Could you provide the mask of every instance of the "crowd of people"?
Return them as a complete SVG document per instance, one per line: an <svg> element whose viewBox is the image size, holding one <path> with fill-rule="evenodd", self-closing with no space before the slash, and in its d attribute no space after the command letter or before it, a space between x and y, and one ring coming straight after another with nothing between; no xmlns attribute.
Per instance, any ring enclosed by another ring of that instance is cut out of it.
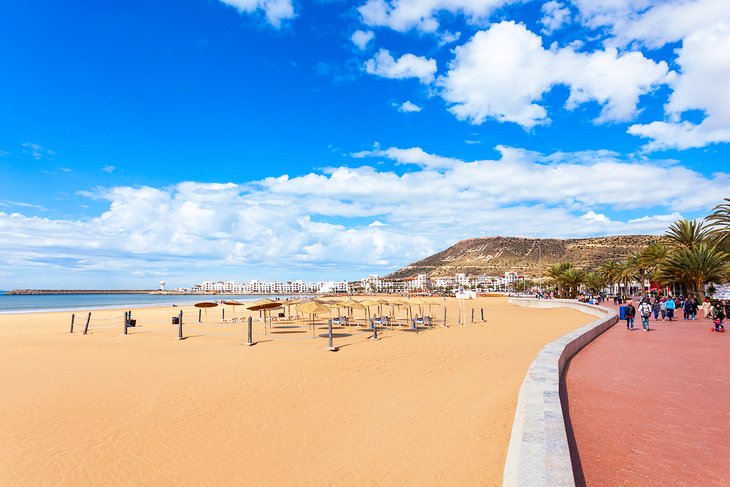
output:
<svg viewBox="0 0 730 487"><path fill-rule="evenodd" d="M620 306L626 301L624 316L627 329L632 330L637 312L641 319L643 330L650 331L649 321L653 314L654 321L662 320L671 321L679 318L674 316L681 311L683 320L696 320L698 313L702 311L703 318L713 320L713 331L725 332L724 321L730 313L730 300L717 301L713 302L706 297L701 305L694 296L690 295L686 298L680 295L676 300L671 296L644 296L639 299L638 309L634 306L631 300L620 296L614 297L614 304Z"/></svg>

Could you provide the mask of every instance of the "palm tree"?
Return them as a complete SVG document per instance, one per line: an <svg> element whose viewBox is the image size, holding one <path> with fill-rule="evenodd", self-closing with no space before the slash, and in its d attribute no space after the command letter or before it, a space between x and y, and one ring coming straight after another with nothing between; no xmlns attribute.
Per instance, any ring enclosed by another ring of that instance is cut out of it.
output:
<svg viewBox="0 0 730 487"><path fill-rule="evenodd" d="M661 262L666 258L668 251L667 247L660 242L653 242L638 253L637 260L640 267L644 272L643 279L648 275L650 279L655 278L656 271Z"/></svg>
<svg viewBox="0 0 730 487"><path fill-rule="evenodd" d="M607 282L613 293L613 286L621 280L621 269L619 263L615 260L611 260L606 262L605 262L600 266L599 273Z"/></svg>
<svg viewBox="0 0 730 487"><path fill-rule="evenodd" d="M710 236L720 245L730 250L730 198L724 198L725 203L717 205L714 209L713 213L706 218L710 232Z"/></svg>
<svg viewBox="0 0 730 487"><path fill-rule="evenodd" d="M571 262L561 262L551 265L546 271L547 276L555 281L558 291L559 296L563 294L563 289L564 285L563 278L566 271L574 268Z"/></svg>
<svg viewBox="0 0 730 487"><path fill-rule="evenodd" d="M710 233L703 222L698 222L694 220L688 220L684 219L675 222L671 225L665 234L670 240L675 247L678 246L685 247L691 250L697 245L704 241L706 241Z"/></svg>
<svg viewBox="0 0 730 487"><path fill-rule="evenodd" d="M666 259L659 267L659 271L662 276L671 277L677 281L693 287L700 299L704 299L704 286L711 282L722 282L730 277L730 255L714 246L706 243L699 243L692 248L680 247L669 253Z"/></svg>
<svg viewBox="0 0 730 487"><path fill-rule="evenodd" d="M620 283L621 281L624 285L624 290L627 295L629 294L629 283L638 281L639 277L636 271L637 267L631 256L628 258L618 262Z"/></svg>
<svg viewBox="0 0 730 487"><path fill-rule="evenodd" d="M576 268L572 266L566 270L562 274L561 279L563 284L568 288L568 293L571 297L575 297L580 286L586 282L586 273L582 270Z"/></svg>
<svg viewBox="0 0 730 487"><path fill-rule="evenodd" d="M589 290L596 293L600 292L604 288L605 288L608 282L604 275L599 272L589 272L585 274L585 284Z"/></svg>

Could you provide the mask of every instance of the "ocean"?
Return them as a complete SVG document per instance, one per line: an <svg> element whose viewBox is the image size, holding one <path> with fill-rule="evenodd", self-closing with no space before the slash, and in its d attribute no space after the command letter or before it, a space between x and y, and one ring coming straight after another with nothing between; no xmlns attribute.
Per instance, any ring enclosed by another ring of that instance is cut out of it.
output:
<svg viewBox="0 0 730 487"><path fill-rule="evenodd" d="M4 292L0 291L0 314L54 311L131 308L180 305L189 305L203 301L233 300L243 302L251 302L266 298L284 300L288 298L300 298L304 296L278 295L233 295L229 294L221 295L161 295L139 294L80 294L58 295L9 295Z"/></svg>

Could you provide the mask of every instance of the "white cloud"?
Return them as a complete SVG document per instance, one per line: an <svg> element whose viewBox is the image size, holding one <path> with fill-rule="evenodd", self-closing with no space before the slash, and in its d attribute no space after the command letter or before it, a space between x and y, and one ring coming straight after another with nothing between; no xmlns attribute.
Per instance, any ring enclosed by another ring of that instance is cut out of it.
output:
<svg viewBox="0 0 730 487"><path fill-rule="evenodd" d="M437 66L435 60L417 56L409 53L401 56L396 61L388 50L380 49L374 58L368 60L365 64L365 69L367 73L393 79L417 78L423 83L429 83L433 81Z"/></svg>
<svg viewBox="0 0 730 487"><path fill-rule="evenodd" d="M373 31L368 31L356 30L351 37L351 41L361 50L365 50L368 44L374 39L375 35Z"/></svg>
<svg viewBox="0 0 730 487"><path fill-rule="evenodd" d="M503 122L513 122L528 128L549 122L547 110L538 101L557 84L564 84L570 88L570 96L566 103L567 108L572 109L583 103L595 101L603 107L597 122L630 120L636 115L639 98L667 80L668 68L665 62L656 63L637 52L619 53L614 47L592 53L575 52L571 47L544 49L540 37L515 22L501 22L492 26L489 30L477 32L467 43L455 49L455 57L449 66L449 71L437 81L442 88L441 96L451 104L450 110L460 119L479 125L489 118Z"/></svg>
<svg viewBox="0 0 730 487"><path fill-rule="evenodd" d="M634 125L629 128L629 133L652 139L645 147L646 150L658 150L670 148L684 149L704 146L715 143L730 142L730 92L727 81L730 76L730 21L692 34L684 38L682 47L677 50L677 62L681 67L681 72L671 83L673 90L665 107L668 120ZM700 123L696 124L681 120L683 113L690 110L700 110L706 115Z"/></svg>
<svg viewBox="0 0 730 487"><path fill-rule="evenodd" d="M436 32L439 28L439 23L435 16L440 12L449 12L453 14L464 14L470 22L477 22L487 19L492 12L506 4L514 3L514 0L369 0L358 9L364 23L371 26L387 27L400 32L404 32L414 28L423 32Z"/></svg>
<svg viewBox="0 0 730 487"><path fill-rule="evenodd" d="M45 158L50 158L50 156L54 155L55 151L46 148L36 143L28 142L21 144L25 153L29 153L34 159L39 160Z"/></svg>
<svg viewBox="0 0 730 487"><path fill-rule="evenodd" d="M320 277L359 277L372 272L384 273L442 249L460 239L486 235L565 237L637 233L660 233L683 212L708 211L726 196L730 178L726 173L707 177L679 165L624 161L607 151L543 154L500 146L501 158L468 162L429 153L418 147L404 149L393 147L357 154L361 157L388 158L400 164L417 164L421 168L400 174L367 166L332 168L325 173L312 173L296 177L280 176L242 184L185 182L169 187L116 187L85 193L107 202L107 208L97 216L81 220L57 220L0 212L0 269L33 271L44 275L44 285L51 286L49 279L58 279L61 287L66 276L102 275L139 276L140 281L184 271L198 278L230 275L240 279L272 275L288 278L314 274ZM625 222L610 216L617 210L635 210L640 215ZM660 207L651 213L640 209ZM179 285L191 285L193 277Z"/></svg>
<svg viewBox="0 0 730 487"><path fill-rule="evenodd" d="M268 22L274 27L279 28L283 21L291 19L296 16L291 0L219 0L225 4L234 7L241 13L252 13L259 10L263 12Z"/></svg>
<svg viewBox="0 0 730 487"><path fill-rule="evenodd" d="M556 31L566 23L570 21L570 10L563 3L553 0L543 3L541 10L543 16L539 22L544 26L542 32L549 35Z"/></svg>
<svg viewBox="0 0 730 487"><path fill-rule="evenodd" d="M419 112L423 109L419 106L409 101L406 101L400 104L394 102L393 105L398 111L406 113Z"/></svg>
<svg viewBox="0 0 730 487"><path fill-rule="evenodd" d="M730 61L727 53L730 52L730 3L726 0L669 0L663 1L641 0L574 0L584 23L592 28L608 28L611 35L604 43L617 46L638 45L653 49L660 48L668 43L679 42L680 46L675 51L679 74L671 80L672 93L665 107L665 119L631 126L628 133L652 139L643 149L650 151L674 148L683 149L730 141L730 94L726 80L730 78ZM684 112L689 110L702 110L706 116L699 124L682 119Z"/></svg>
<svg viewBox="0 0 730 487"><path fill-rule="evenodd" d="M115 166L111 165L105 165L102 169L103 172L108 173L112 173L116 170Z"/></svg>

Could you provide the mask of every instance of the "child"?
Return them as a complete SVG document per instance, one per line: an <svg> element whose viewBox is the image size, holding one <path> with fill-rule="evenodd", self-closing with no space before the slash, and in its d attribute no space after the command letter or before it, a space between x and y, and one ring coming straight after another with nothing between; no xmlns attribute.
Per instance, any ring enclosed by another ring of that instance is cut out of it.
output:
<svg viewBox="0 0 730 487"><path fill-rule="evenodd" d="M720 332L724 332L725 330L723 323L725 316L723 309L720 303L717 303L713 311L714 328L713 331Z"/></svg>

